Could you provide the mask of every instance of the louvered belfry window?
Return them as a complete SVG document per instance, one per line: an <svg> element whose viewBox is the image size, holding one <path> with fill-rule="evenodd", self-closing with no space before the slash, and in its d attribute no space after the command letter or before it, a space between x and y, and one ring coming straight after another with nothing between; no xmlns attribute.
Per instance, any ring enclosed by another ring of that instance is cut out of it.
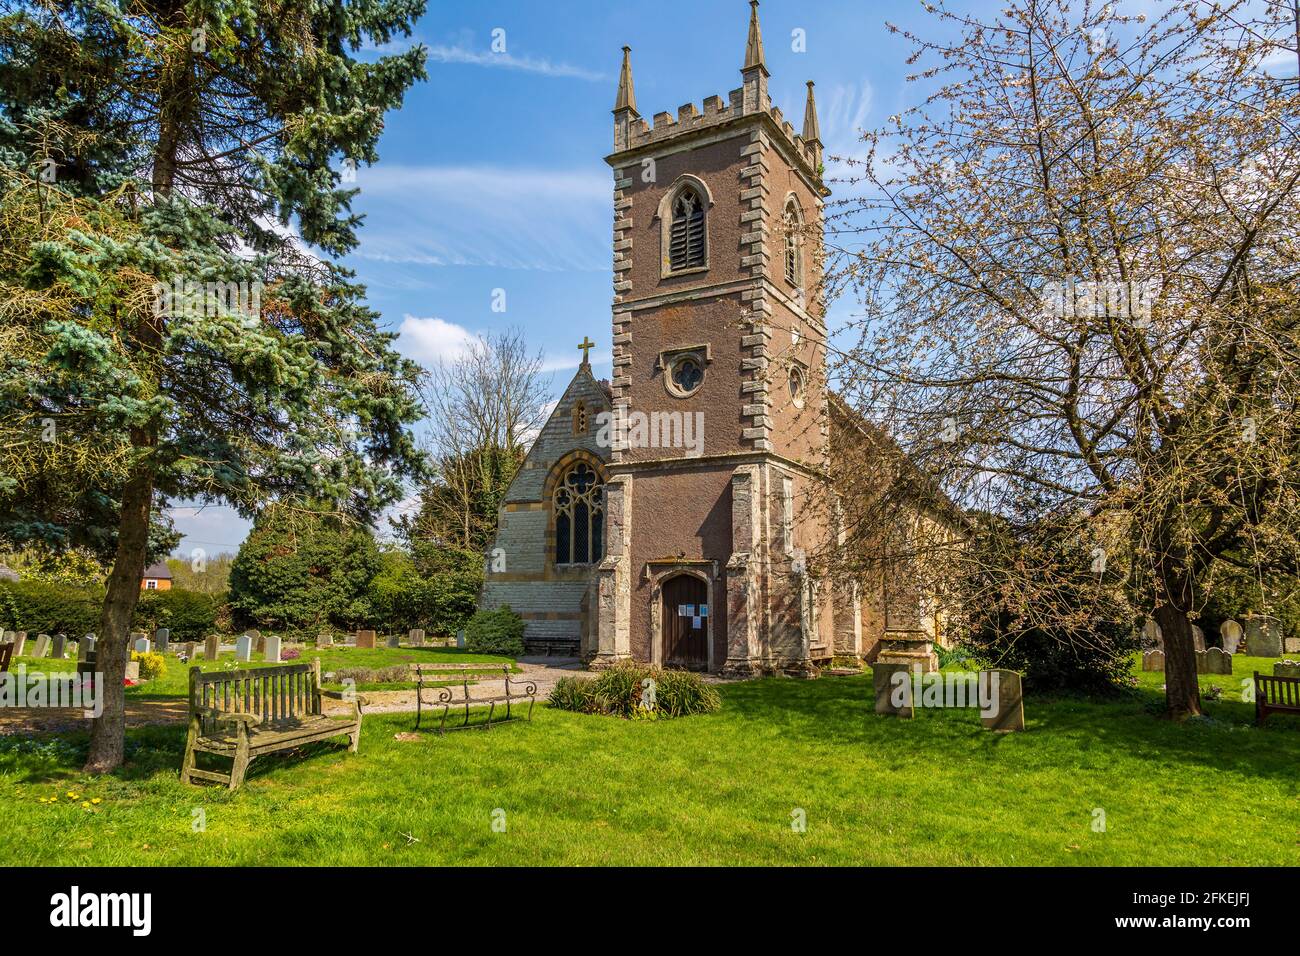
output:
<svg viewBox="0 0 1300 956"><path fill-rule="evenodd" d="M705 266L706 217L701 197L693 189L684 188L673 201L669 253L670 269L674 271Z"/></svg>

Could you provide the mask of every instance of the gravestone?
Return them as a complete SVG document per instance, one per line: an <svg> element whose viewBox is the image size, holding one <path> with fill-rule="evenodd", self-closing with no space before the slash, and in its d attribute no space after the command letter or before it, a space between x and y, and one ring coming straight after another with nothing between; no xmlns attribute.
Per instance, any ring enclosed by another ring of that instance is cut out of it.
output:
<svg viewBox="0 0 1300 956"><path fill-rule="evenodd" d="M455 644L456 648L465 648L465 634L463 629L461 629L456 631Z"/></svg>
<svg viewBox="0 0 1300 956"><path fill-rule="evenodd" d="M1198 673L1203 673L1223 675L1232 675L1232 655L1220 648L1212 647L1197 654Z"/></svg>
<svg viewBox="0 0 1300 956"><path fill-rule="evenodd" d="M425 630L416 628L418 629L411 629L408 634L408 642L414 646L423 646L425 642Z"/></svg>
<svg viewBox="0 0 1300 956"><path fill-rule="evenodd" d="M125 676L126 680L139 681L140 677L140 662L136 661L128 661L126 664Z"/></svg>
<svg viewBox="0 0 1300 956"><path fill-rule="evenodd" d="M1235 653L1239 650L1240 642L1244 632L1242 626L1234 620L1229 619L1222 622L1220 626L1220 633L1223 649L1229 653Z"/></svg>
<svg viewBox="0 0 1300 956"><path fill-rule="evenodd" d="M1245 636L1246 644L1246 652L1249 656L1270 657L1282 657L1282 648L1280 623L1277 619L1265 616L1254 616L1247 619Z"/></svg>
<svg viewBox="0 0 1300 956"><path fill-rule="evenodd" d="M1163 649L1163 639L1162 632L1158 624L1152 619L1147 619L1142 630L1142 647Z"/></svg>
<svg viewBox="0 0 1300 956"><path fill-rule="evenodd" d="M66 652L67 637L66 634L59 634L54 637L52 650L53 650L52 656L57 659L64 659Z"/></svg>
<svg viewBox="0 0 1300 956"><path fill-rule="evenodd" d="M1273 676L1290 677L1300 677L1300 662L1286 660L1275 662L1273 669Z"/></svg>
<svg viewBox="0 0 1300 956"><path fill-rule="evenodd" d="M187 661L193 658L196 646L195 642L186 642L180 646L180 655L185 657Z"/></svg>
<svg viewBox="0 0 1300 956"><path fill-rule="evenodd" d="M333 646L333 635L329 632L324 632L319 634L317 640L317 647L319 648Z"/></svg>
<svg viewBox="0 0 1300 956"><path fill-rule="evenodd" d="M219 635L209 635L205 640L205 650L204 655L207 660L214 661L218 659L220 651L220 639Z"/></svg>
<svg viewBox="0 0 1300 956"><path fill-rule="evenodd" d="M14 647L13 656L18 657L23 655L27 636L27 631L12 632Z"/></svg>
<svg viewBox="0 0 1300 956"><path fill-rule="evenodd" d="M238 638L236 644L236 660L240 662L250 662L253 651L253 638L247 633Z"/></svg>
<svg viewBox="0 0 1300 956"><path fill-rule="evenodd" d="M373 630L358 630L356 637L356 648L366 648L372 649L376 647L376 632Z"/></svg>
<svg viewBox="0 0 1300 956"><path fill-rule="evenodd" d="M47 654L49 650L51 639L49 635L43 634L38 634L33 653L36 658L44 658Z"/></svg>
<svg viewBox="0 0 1300 956"><path fill-rule="evenodd" d="M265 651L265 640L260 630L252 629L245 632L245 636L249 637L251 641L251 651L255 653Z"/></svg>
<svg viewBox="0 0 1300 956"><path fill-rule="evenodd" d="M875 700L874 708L876 713L910 718L914 716L914 707L911 700L911 691L909 665L904 663L884 663L878 662L872 665ZM895 673L901 673L907 676L905 704L898 706L895 697Z"/></svg>
<svg viewBox="0 0 1300 956"><path fill-rule="evenodd" d="M387 647L391 649L396 649L400 648L400 636L395 633L387 637Z"/></svg>
<svg viewBox="0 0 1300 956"><path fill-rule="evenodd" d="M979 696L985 699L992 698L996 711L992 715L986 716L981 711L981 722L984 727L995 732L1015 732L1024 730L1023 693L1022 679L1020 673L1010 670L998 669L979 672L978 677L985 691ZM997 674L996 694L993 694L992 677Z"/></svg>
<svg viewBox="0 0 1300 956"><path fill-rule="evenodd" d="M281 648L281 638L274 635L269 635L264 638L264 659L268 662L280 662Z"/></svg>
<svg viewBox="0 0 1300 956"><path fill-rule="evenodd" d="M1203 629L1196 625L1192 625L1192 631L1194 650L1198 652L1202 652L1206 650L1206 644L1205 635Z"/></svg>
<svg viewBox="0 0 1300 956"><path fill-rule="evenodd" d="M94 653L97 637L93 634L87 634L79 643L77 660L80 662L84 662L88 659L88 655Z"/></svg>
<svg viewBox="0 0 1300 956"><path fill-rule="evenodd" d="M141 653L148 653L150 649L150 643L148 639L142 635L132 635L135 637L134 644L134 651Z"/></svg>
<svg viewBox="0 0 1300 956"><path fill-rule="evenodd" d="M1284 638L1284 653L1289 655L1295 653L1300 653L1300 637Z"/></svg>
<svg viewBox="0 0 1300 956"><path fill-rule="evenodd" d="M1142 670L1153 672L1164 670L1165 658L1163 651L1156 650L1144 652L1142 656Z"/></svg>
<svg viewBox="0 0 1300 956"><path fill-rule="evenodd" d="M166 654L170 643L170 632L169 628L157 628L155 632L155 637L156 647L159 653Z"/></svg>

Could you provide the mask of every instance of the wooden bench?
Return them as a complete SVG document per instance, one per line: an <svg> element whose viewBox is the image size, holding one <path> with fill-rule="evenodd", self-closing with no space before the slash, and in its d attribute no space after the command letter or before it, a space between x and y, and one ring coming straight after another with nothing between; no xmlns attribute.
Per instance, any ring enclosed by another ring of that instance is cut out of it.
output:
<svg viewBox="0 0 1300 956"><path fill-rule="evenodd" d="M442 717L438 732L442 734L449 730L469 728L470 707L484 704L488 706L487 722L472 726L490 729L496 704L504 702L506 706L505 721L512 718L511 704L529 700L527 719L530 721L537 690L535 680L511 680L509 664L501 667L504 688L500 693L474 697L469 693L472 682L484 669L483 665L466 664L462 665L412 664L416 680L417 702L417 718L415 729L419 729L422 717L423 697L426 689L435 695L428 704L433 707L442 706ZM464 719L460 725L447 728L447 718L452 705L464 707ZM432 683L444 682L450 679L457 682L451 686L426 686ZM512 686L518 687L520 692L512 694ZM491 677L485 679L494 682L499 678Z"/></svg>
<svg viewBox="0 0 1300 956"><path fill-rule="evenodd" d="M1290 713L1300 715L1300 677L1291 677L1267 675L1254 672L1256 715L1256 724L1262 724L1270 713Z"/></svg>
<svg viewBox="0 0 1300 956"><path fill-rule="evenodd" d="M13 655L16 644L12 643L5 644L0 644L0 673L7 672L9 668Z"/></svg>
<svg viewBox="0 0 1300 956"><path fill-rule="evenodd" d="M343 735L349 736L349 752L357 752L362 720L360 700L353 700L353 714L342 718L323 714L319 658L308 663L233 670L202 671L197 665L189 669L189 731L181 778L184 783L207 781L226 784L233 791L243 782L249 764L256 757ZM196 756L199 751L232 759L232 767L228 774L196 768Z"/></svg>

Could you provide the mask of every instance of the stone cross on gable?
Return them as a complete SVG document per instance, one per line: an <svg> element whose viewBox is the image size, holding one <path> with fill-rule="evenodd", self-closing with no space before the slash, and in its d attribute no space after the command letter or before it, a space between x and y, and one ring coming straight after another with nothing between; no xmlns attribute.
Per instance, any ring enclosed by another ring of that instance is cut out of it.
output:
<svg viewBox="0 0 1300 956"><path fill-rule="evenodd" d="M595 343L591 342L585 334L584 339L582 343L579 344L578 348L584 352L584 356L582 362L583 365L589 365L589 350L594 347Z"/></svg>

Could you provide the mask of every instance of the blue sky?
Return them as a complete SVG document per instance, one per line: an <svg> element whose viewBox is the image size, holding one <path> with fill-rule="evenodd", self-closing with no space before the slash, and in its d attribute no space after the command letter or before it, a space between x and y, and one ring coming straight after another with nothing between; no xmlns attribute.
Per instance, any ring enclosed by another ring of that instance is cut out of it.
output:
<svg viewBox="0 0 1300 956"><path fill-rule="evenodd" d="M429 47L428 80L409 91L404 108L388 116L376 166L357 169L355 210L366 216L358 250L345 261L357 271L386 327L400 332L399 350L425 364L453 354L469 335L515 326L544 353L555 394L567 383L579 361L578 343L586 334L597 344L592 361L598 377L610 372L612 177L602 158L612 149L612 109L622 46L631 45L637 103L645 117L739 87L749 9L747 0L659 0L655 2L495 0L433 0L409 42ZM886 29L886 21L933 36L937 25L915 0L763 0L760 11L773 100L797 126L802 117L806 80L815 80L823 139L828 155L859 154L858 129L879 126L918 97L916 85L905 83L909 42ZM174 521L186 536L177 553L235 551L249 525L226 507L173 508ZM956 0L950 6L971 13L994 14L1003 4L987 0ZM854 303L838 302L829 313L832 327L852 311ZM1128 13L1156 7L1154 0L1128 0ZM505 290L505 312L491 310L496 289ZM494 31L500 30L506 50L493 52ZM795 30L803 31L804 52L795 51Z"/></svg>
<svg viewBox="0 0 1300 956"><path fill-rule="evenodd" d="M399 350L424 363L453 353L472 334L516 326L545 354L554 392L560 392L577 367L584 334L597 343L592 362L598 377L610 373L612 178L603 158L612 149L612 108L623 44L631 46L638 107L645 117L739 87L749 11L747 0L659 0L653 3L570 0L547 4L509 0L476 3L433 0L410 41L429 47L428 80L409 92L403 109L388 116L376 166L357 169L355 209L366 216L357 251L345 260L366 284L370 303L400 335ZM915 0L797 2L793 0L765 0L760 9L773 100L797 124L801 122L806 80L815 80L823 138L829 153L851 151L859 127L877 124L903 103L906 43L883 26L887 19L906 27L926 18ZM235 551L249 524L226 507L173 508L173 518L185 537L177 553ZM495 289L505 290L505 313L491 310ZM504 31L505 53L492 52L495 30ZM795 29L803 30L806 52L793 51Z"/></svg>

